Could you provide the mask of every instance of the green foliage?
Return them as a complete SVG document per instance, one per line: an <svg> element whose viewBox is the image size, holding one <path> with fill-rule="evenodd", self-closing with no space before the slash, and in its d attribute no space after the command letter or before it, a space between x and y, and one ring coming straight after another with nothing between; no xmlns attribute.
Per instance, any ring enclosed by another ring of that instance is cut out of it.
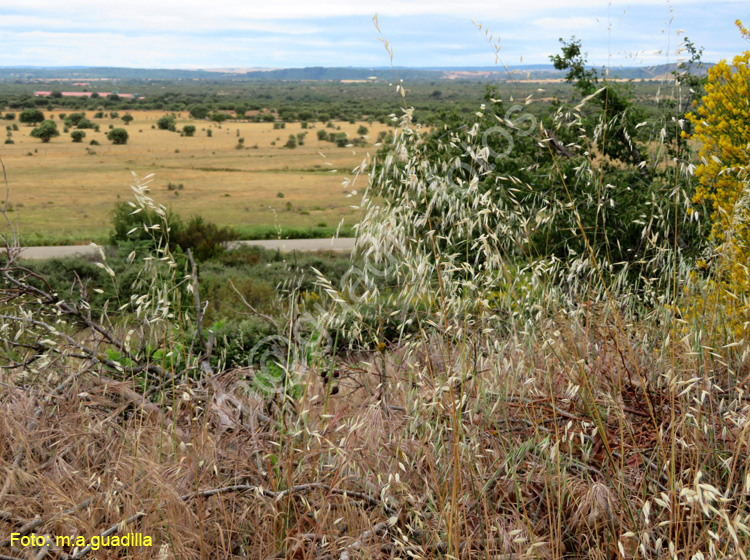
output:
<svg viewBox="0 0 750 560"><path fill-rule="evenodd" d="M35 128L31 131L30 136L41 139L43 143L50 142L51 138L56 137L60 135L60 133L55 122L51 120L46 120L41 123L39 127Z"/></svg>
<svg viewBox="0 0 750 560"><path fill-rule="evenodd" d="M183 132L185 136L190 137L194 136L196 129L197 128L193 125L185 125L183 128Z"/></svg>
<svg viewBox="0 0 750 560"><path fill-rule="evenodd" d="M98 130L99 126L88 119L84 118L78 121L76 125L76 128L81 129L91 129Z"/></svg>
<svg viewBox="0 0 750 560"><path fill-rule="evenodd" d="M216 111L211 114L210 119L211 121L219 123L222 123L229 119L229 115L226 115L228 114Z"/></svg>
<svg viewBox="0 0 750 560"><path fill-rule="evenodd" d="M107 137L113 144L119 145L123 145L127 143L129 137L128 133L125 129L121 128L114 128L108 132Z"/></svg>
<svg viewBox="0 0 750 560"><path fill-rule="evenodd" d="M19 121L22 123L31 124L40 123L45 120L44 113L38 109L24 109L19 116Z"/></svg>
<svg viewBox="0 0 750 560"><path fill-rule="evenodd" d="M157 125L158 129L163 130L167 130L174 131L175 129L176 118L172 115L166 115L157 120Z"/></svg>
<svg viewBox="0 0 750 560"><path fill-rule="evenodd" d="M163 228L162 219L155 211L148 209L140 209L124 202L117 202L111 213L112 229L110 236L110 243L115 246L141 250L154 248L156 244L155 235ZM179 218L172 212L168 210L166 214L167 227L169 231L161 233L166 239L170 244L172 234L175 228L179 227Z"/></svg>
<svg viewBox="0 0 750 560"><path fill-rule="evenodd" d="M134 117L130 114L126 114L122 116L121 119L125 124L125 125L129 125L134 119Z"/></svg>
<svg viewBox="0 0 750 560"><path fill-rule="evenodd" d="M286 148L293 149L297 147L297 139L294 135L290 135L287 141L284 146Z"/></svg>
<svg viewBox="0 0 750 560"><path fill-rule="evenodd" d="M569 70L566 79L569 82L574 82L583 95L589 95L595 92L598 80L598 71L594 68L586 68L587 55L582 52L580 40L576 41L574 36L569 43L560 38L562 54L554 55L549 55L555 69L560 70Z"/></svg>
<svg viewBox="0 0 750 560"><path fill-rule="evenodd" d="M221 358L228 368L239 368L257 364L250 363L253 357L259 359L265 352L274 351L271 340L266 347L258 348L258 344L276 334L276 329L266 321L254 317L238 321L219 321L210 326L209 330L214 332L217 344L221 351ZM255 348L255 356L252 355Z"/></svg>
<svg viewBox="0 0 750 560"><path fill-rule="evenodd" d="M173 236L174 243L184 250L191 249L196 259L201 261L213 258L222 253L226 250L226 243L237 239L237 234L230 228L226 227L220 228L216 225L205 220L200 216L193 216L185 226L176 227Z"/></svg>
<svg viewBox="0 0 750 560"><path fill-rule="evenodd" d="M206 118L210 112L208 107L203 104L193 104L188 107L189 113L191 117L197 120L201 120Z"/></svg>
<svg viewBox="0 0 750 560"><path fill-rule="evenodd" d="M84 131L80 130L74 130L71 134L72 141L75 143L79 143L82 142L83 138L85 138L86 134Z"/></svg>
<svg viewBox="0 0 750 560"><path fill-rule="evenodd" d="M66 116L65 121L67 126L77 127L80 122L86 118L86 114L82 112L72 113Z"/></svg>

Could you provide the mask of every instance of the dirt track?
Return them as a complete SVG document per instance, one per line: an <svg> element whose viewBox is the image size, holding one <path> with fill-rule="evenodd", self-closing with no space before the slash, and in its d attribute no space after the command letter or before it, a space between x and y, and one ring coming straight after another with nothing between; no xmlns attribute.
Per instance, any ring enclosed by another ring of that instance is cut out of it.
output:
<svg viewBox="0 0 750 560"><path fill-rule="evenodd" d="M354 238L342 238L333 240L328 238L326 239L305 239L238 241L233 245L255 245L270 249L278 249L283 252L302 251L325 251L350 252L354 245ZM45 247L27 247L22 250L22 258L35 260L65 257L75 255L92 255L97 253L97 249L90 246L47 246Z"/></svg>

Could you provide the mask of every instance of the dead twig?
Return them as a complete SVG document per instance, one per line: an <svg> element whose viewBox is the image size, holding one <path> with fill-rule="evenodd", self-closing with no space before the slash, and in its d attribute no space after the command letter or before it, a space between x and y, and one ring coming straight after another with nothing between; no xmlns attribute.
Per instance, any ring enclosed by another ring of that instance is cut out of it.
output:
<svg viewBox="0 0 750 560"><path fill-rule="evenodd" d="M345 547L340 556L340 560L350 560L350 553L354 550L361 547L365 541L376 535L380 535L384 533L388 527L393 524L390 520L388 521L379 523L371 529L364 532L352 543L346 547Z"/></svg>
<svg viewBox="0 0 750 560"><path fill-rule="evenodd" d="M240 298L245 306L254 314L270 323L279 331L279 326L275 320L270 316L264 314L258 311L249 303L238 289L234 285L231 279L228 280L230 285Z"/></svg>

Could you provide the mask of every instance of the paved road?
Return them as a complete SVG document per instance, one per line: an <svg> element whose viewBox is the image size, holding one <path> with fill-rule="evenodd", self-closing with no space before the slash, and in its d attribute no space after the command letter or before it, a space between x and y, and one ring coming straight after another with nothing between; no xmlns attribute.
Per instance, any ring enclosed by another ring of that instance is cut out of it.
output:
<svg viewBox="0 0 750 560"><path fill-rule="evenodd" d="M251 245L261 246L268 249L278 249L283 252L302 251L315 251L322 250L326 251L345 252L351 251L354 245L354 238L328 239L301 239L279 240L254 240L234 242L232 246ZM45 247L27 247L22 250L22 258L29 259L42 259L57 258L75 255L91 255L99 252L95 248L88 246L49 246Z"/></svg>

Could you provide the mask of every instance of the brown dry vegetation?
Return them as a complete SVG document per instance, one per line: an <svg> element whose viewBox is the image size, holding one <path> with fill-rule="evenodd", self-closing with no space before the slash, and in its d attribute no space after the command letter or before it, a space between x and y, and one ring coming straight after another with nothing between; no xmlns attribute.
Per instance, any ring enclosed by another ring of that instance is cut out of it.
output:
<svg viewBox="0 0 750 560"><path fill-rule="evenodd" d="M22 235L36 233L73 237L105 235L110 227L110 213L117 200L130 198L131 171L141 176L154 172L152 191L159 202L186 216L197 214L222 226L281 226L308 227L323 222L334 228L343 218L348 226L355 224L359 216L350 206L358 204L359 196L347 197L341 182L373 147L338 148L333 143L317 141L316 131L326 125L315 123L316 128L302 130L300 123L288 123L284 129L273 130L273 123L226 122L220 127L207 121L192 121L184 112L177 122L177 131L192 123L197 129L194 137L181 137L176 133L150 128L165 112L133 111L134 121L125 127L120 119L92 119L102 127L100 133L88 129L83 143L72 143L55 111L53 116L62 135L45 144L28 136L33 127L23 125L12 136L16 144L3 146L3 157L13 187L10 200L14 212L11 216ZM363 124L369 128L370 144L374 143L379 131L390 129L382 124L335 122L354 139L357 128ZM131 137L126 145L115 146L105 139L110 124L127 129ZM291 150L283 147L289 135L307 131L304 145ZM185 185L177 195L165 187L170 183ZM246 149L234 149L238 143L237 129ZM101 146L88 146L92 139L99 141ZM207 137L205 129L213 130L213 137Z"/></svg>
<svg viewBox="0 0 750 560"><path fill-rule="evenodd" d="M198 384L177 385L174 400L146 405L131 383L111 381L103 369L55 368L56 374L15 371L0 390L0 463L3 473L0 540L15 532L92 537L136 515L119 533L140 532L155 539L153 547L100 549L95 558L451 558L668 558L667 541L673 542L681 557L689 558L709 541L726 553L745 545L747 535L733 536L746 495L722 493L719 482L733 486L747 466L746 402L735 395L719 400L716 394L731 385L726 364L737 363L732 353L699 356L674 344L672 353L658 342L634 346L620 334L617 317L592 309L578 322L548 320L537 341L516 333L494 343L494 353L459 364L477 349L454 348L448 353L442 339L425 340L417 347L393 348L383 356L362 356L339 364L338 395L329 395L316 366L299 371L308 387L293 413L281 414L277 403L268 408L247 387L248 370L232 370ZM378 399L381 363L390 381L385 406ZM710 392L695 372L713 372ZM30 549L5 549L16 558L31 558ZM692 380L689 385L667 382L678 377ZM71 548L51 552L74 555Z"/></svg>

